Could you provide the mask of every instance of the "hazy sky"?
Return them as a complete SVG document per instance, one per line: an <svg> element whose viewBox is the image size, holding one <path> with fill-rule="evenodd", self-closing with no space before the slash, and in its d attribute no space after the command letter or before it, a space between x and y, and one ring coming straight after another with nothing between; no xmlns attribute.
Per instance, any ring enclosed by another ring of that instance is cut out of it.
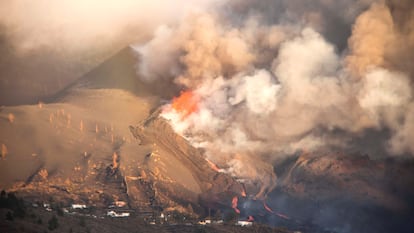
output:
<svg viewBox="0 0 414 233"><path fill-rule="evenodd" d="M0 105L20 104L24 103L37 102L39 97L52 94L124 47L131 43L144 41L150 37L158 24L171 24L178 21L187 12L206 8L213 0L194 1L180 0L175 1L147 0L140 1L132 0L119 0L115 1L107 0L40 0L36 1L26 0L2 0L0 4Z"/></svg>

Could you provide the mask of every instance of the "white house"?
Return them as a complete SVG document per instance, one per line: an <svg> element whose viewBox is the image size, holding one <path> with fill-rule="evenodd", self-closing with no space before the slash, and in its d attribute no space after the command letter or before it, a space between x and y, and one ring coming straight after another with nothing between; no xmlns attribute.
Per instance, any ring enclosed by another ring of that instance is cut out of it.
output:
<svg viewBox="0 0 414 233"><path fill-rule="evenodd" d="M108 211L107 214L107 216L114 217L129 217L130 215L130 213L126 212L116 213L118 212L112 211Z"/></svg>
<svg viewBox="0 0 414 233"><path fill-rule="evenodd" d="M71 205L72 209L83 209L87 208L87 206L83 204L73 204Z"/></svg>
<svg viewBox="0 0 414 233"><path fill-rule="evenodd" d="M236 224L236 225L243 226L252 226L253 224L253 222L243 220L239 220Z"/></svg>

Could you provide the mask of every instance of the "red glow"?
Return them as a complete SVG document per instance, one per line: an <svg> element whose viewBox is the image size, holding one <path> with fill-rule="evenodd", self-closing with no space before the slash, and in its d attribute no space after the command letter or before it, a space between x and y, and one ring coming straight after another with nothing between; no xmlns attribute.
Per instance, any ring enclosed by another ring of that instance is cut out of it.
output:
<svg viewBox="0 0 414 233"><path fill-rule="evenodd" d="M285 219L290 220L290 218L289 217L285 215L280 213L276 213L276 215L280 217Z"/></svg>
<svg viewBox="0 0 414 233"><path fill-rule="evenodd" d="M204 159L207 161L211 168L217 172L219 172L220 168L219 170L218 166L209 160L208 159Z"/></svg>
<svg viewBox="0 0 414 233"><path fill-rule="evenodd" d="M236 196L234 196L232 200L232 207L236 213L240 214L240 210L237 208L238 204L238 197Z"/></svg>
<svg viewBox="0 0 414 233"><path fill-rule="evenodd" d="M263 201L264 207L268 212L273 213L275 212L264 202Z"/></svg>
<svg viewBox="0 0 414 233"><path fill-rule="evenodd" d="M180 113L183 117L186 117L191 114L198 110L198 103L199 99L198 98L192 91L188 90L188 91L182 91L179 97L174 97L172 101L172 108L176 111Z"/></svg>
<svg viewBox="0 0 414 233"><path fill-rule="evenodd" d="M246 185L242 184L242 188L241 195L242 197L246 197L247 196L245 186Z"/></svg>
<svg viewBox="0 0 414 233"><path fill-rule="evenodd" d="M263 205L266 210L271 213L281 218L288 220L290 220L290 217L289 217L284 214L277 212L273 211L266 203L267 202L263 202Z"/></svg>

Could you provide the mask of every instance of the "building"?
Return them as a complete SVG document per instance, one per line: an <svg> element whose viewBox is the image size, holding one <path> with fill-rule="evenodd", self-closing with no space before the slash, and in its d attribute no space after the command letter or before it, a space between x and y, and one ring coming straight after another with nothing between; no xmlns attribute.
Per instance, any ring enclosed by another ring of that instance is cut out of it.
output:
<svg viewBox="0 0 414 233"><path fill-rule="evenodd" d="M107 212L107 216L112 217L129 217L130 215L130 213L128 212L119 212L119 213L112 210Z"/></svg>
<svg viewBox="0 0 414 233"><path fill-rule="evenodd" d="M73 204L71 205L72 209L85 209L88 207L86 205L82 204Z"/></svg>
<svg viewBox="0 0 414 233"><path fill-rule="evenodd" d="M253 224L254 223L249 221L243 220L239 220L236 224L236 225L241 226L252 226Z"/></svg>

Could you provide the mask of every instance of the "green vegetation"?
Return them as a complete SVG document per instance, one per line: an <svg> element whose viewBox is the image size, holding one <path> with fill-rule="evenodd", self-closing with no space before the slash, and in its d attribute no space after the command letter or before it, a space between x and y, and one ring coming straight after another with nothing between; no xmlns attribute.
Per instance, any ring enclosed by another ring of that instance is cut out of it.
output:
<svg viewBox="0 0 414 233"><path fill-rule="evenodd" d="M178 211L173 211L169 213L171 217L170 222L177 223L184 223L188 222L195 221L195 218L193 216L183 213L182 213Z"/></svg>
<svg viewBox="0 0 414 233"><path fill-rule="evenodd" d="M54 230L59 227L59 225L57 217L54 214L51 219L48 222L48 229L50 230Z"/></svg>
<svg viewBox="0 0 414 233"><path fill-rule="evenodd" d="M16 217L20 218L24 218L26 214L26 209L23 200L16 197L17 196L13 193L9 193L7 194L3 189L0 194L0 208L4 208L12 210L12 212L8 212L8 214L6 215L10 215L12 216L6 216L6 219L11 221Z"/></svg>
<svg viewBox="0 0 414 233"><path fill-rule="evenodd" d="M213 218L220 219L223 215L227 223L223 224L212 224L201 226L195 223L199 221L194 216L176 211L168 212L164 213L165 218L160 218L160 212L154 215L154 218L150 220L155 222L155 225L149 224L149 222L145 222L143 218L135 217L131 217L131 219L117 218L94 218L88 215L81 215L62 214L63 210L63 203L51 203L53 211L47 211L43 208L36 208L42 204L37 202L38 206L33 205L24 204L23 200L19 198L13 193L6 193L4 190L0 195L0 204L3 209L4 216L1 216L0 222L4 221L4 225L23 233L36 232L82 232L87 233L100 231L104 233L113 232L138 232L142 233L159 232L206 233L212 232L223 233L237 232L240 233L272 233L289 232L258 224L248 227L241 227L233 225L237 221L238 215L232 211L222 214L222 212L213 212ZM27 216L22 218L18 216Z"/></svg>
<svg viewBox="0 0 414 233"><path fill-rule="evenodd" d="M86 226L85 217L81 217L80 220L79 224L81 227L85 227Z"/></svg>
<svg viewBox="0 0 414 233"><path fill-rule="evenodd" d="M235 224L239 218L239 215L234 212L228 212L230 213L226 213L224 216L224 222L227 224Z"/></svg>
<svg viewBox="0 0 414 233"><path fill-rule="evenodd" d="M9 210L6 215L6 220L10 221L14 221L14 219L13 215Z"/></svg>
<svg viewBox="0 0 414 233"><path fill-rule="evenodd" d="M204 227L199 227L195 229L194 232L195 233L209 233L209 231Z"/></svg>
<svg viewBox="0 0 414 233"><path fill-rule="evenodd" d="M57 211L58 216L63 216L64 214L63 210L60 206L59 208L58 206Z"/></svg>

